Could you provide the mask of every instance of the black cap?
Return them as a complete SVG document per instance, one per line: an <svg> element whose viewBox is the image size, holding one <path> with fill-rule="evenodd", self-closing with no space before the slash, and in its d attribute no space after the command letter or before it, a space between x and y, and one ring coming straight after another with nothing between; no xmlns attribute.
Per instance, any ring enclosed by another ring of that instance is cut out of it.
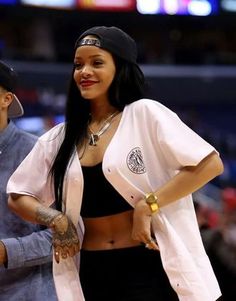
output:
<svg viewBox="0 0 236 301"><path fill-rule="evenodd" d="M18 117L22 116L24 112L23 108L19 100L15 94L14 93L16 87L17 79L17 75L15 71L10 67L1 61L0 62L0 86L4 88L6 90L13 93L14 98L8 109L8 116L9 118Z"/></svg>
<svg viewBox="0 0 236 301"><path fill-rule="evenodd" d="M114 26L110 27L100 26L96 26L98 27L93 27L83 32L77 40L75 45L75 49L81 46L89 45L98 47L106 50L117 56L122 58L132 63L136 63L137 57L137 49L135 41L126 33L120 29ZM99 40L91 39L83 39L89 35L95 35Z"/></svg>

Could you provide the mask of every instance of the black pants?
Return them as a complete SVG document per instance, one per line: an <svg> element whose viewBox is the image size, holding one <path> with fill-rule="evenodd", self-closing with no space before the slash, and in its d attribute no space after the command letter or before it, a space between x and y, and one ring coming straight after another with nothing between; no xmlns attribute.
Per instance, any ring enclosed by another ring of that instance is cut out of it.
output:
<svg viewBox="0 0 236 301"><path fill-rule="evenodd" d="M171 287L167 277L163 269L158 251L149 250L142 246L129 248L98 251L81 251L81 261L80 276L82 287L86 301L144 301L178 301L177 295Z"/></svg>

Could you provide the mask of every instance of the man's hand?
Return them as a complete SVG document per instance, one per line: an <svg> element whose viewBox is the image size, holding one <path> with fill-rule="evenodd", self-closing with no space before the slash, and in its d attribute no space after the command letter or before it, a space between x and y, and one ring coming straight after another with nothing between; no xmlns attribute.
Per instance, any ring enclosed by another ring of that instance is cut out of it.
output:
<svg viewBox="0 0 236 301"><path fill-rule="evenodd" d="M2 265L6 263L7 261L7 254L5 246L1 240L0 242L0 265Z"/></svg>

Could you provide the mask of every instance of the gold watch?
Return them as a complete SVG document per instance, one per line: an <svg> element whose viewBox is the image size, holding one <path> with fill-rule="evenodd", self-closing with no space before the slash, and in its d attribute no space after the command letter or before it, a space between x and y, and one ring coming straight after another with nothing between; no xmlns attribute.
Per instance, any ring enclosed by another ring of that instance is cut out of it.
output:
<svg viewBox="0 0 236 301"><path fill-rule="evenodd" d="M149 206L152 213L155 213L159 211L159 207L157 202L158 200L157 196L152 192L151 193L147 193L145 196L145 200L146 202Z"/></svg>

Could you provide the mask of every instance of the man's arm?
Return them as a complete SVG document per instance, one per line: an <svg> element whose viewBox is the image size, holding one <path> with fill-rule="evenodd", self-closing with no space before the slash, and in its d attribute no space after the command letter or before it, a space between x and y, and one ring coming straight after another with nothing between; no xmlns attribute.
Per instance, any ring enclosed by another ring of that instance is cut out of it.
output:
<svg viewBox="0 0 236 301"><path fill-rule="evenodd" d="M4 264L5 268L11 269L39 265L47 263L52 261L52 244L51 239L52 237L50 228L36 232L33 232L32 234L22 237L3 239L0 242L0 265Z"/></svg>

